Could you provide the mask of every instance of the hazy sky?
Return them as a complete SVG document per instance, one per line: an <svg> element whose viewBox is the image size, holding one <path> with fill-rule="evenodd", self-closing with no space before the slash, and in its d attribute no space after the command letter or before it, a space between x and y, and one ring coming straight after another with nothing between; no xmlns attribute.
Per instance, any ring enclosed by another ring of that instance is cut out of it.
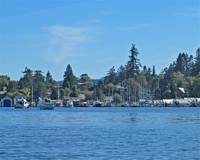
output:
<svg viewBox="0 0 200 160"><path fill-rule="evenodd" d="M8 74L13 79L17 79L22 76L22 72L26 66L35 69L40 69L44 71L50 70L56 80L61 80L67 64L71 64L75 74L78 76L82 73L87 73L94 78L99 78L105 75L108 70L113 66L118 66L127 62L130 48L132 43L135 43L140 53L139 57L142 63L151 67L155 64L158 72L174 60L179 52L186 52L194 55L197 48L200 47L200 0L0 0L0 74Z"/></svg>

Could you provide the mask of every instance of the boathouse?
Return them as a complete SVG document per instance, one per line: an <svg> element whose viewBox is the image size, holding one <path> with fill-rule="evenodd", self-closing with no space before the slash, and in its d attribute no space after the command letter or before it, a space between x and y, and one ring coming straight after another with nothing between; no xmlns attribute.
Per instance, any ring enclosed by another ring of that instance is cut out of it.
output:
<svg viewBox="0 0 200 160"><path fill-rule="evenodd" d="M13 102L12 104L12 98L7 96L1 99L1 106L4 107L12 107Z"/></svg>

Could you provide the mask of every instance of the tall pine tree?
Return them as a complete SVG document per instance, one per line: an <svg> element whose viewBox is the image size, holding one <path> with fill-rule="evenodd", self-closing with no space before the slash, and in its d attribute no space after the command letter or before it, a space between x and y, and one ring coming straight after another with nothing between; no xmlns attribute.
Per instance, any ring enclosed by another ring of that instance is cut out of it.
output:
<svg viewBox="0 0 200 160"><path fill-rule="evenodd" d="M46 83L49 84L53 83L53 81L54 81L52 76L50 72L48 71L46 75Z"/></svg>
<svg viewBox="0 0 200 160"><path fill-rule="evenodd" d="M153 67L152 76L155 77L156 73L155 66L154 64Z"/></svg>
<svg viewBox="0 0 200 160"><path fill-rule="evenodd" d="M70 88L71 89L74 84L75 86L75 83L76 79L74 75L70 64L69 63L64 74L63 88Z"/></svg>
<svg viewBox="0 0 200 160"><path fill-rule="evenodd" d="M140 62L140 60L138 58L138 54L139 54L138 50L133 43L131 50L130 51L131 55L128 57L130 58L127 64L127 78L132 78L136 79L139 74L141 65Z"/></svg>
<svg viewBox="0 0 200 160"><path fill-rule="evenodd" d="M196 52L195 62L194 66L195 64L194 69L194 74L197 75L200 73L200 48L198 48Z"/></svg>

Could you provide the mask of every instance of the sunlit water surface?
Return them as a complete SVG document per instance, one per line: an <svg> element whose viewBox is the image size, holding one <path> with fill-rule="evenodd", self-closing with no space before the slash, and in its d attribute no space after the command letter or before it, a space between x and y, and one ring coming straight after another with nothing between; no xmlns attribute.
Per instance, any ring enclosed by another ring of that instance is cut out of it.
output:
<svg viewBox="0 0 200 160"><path fill-rule="evenodd" d="M52 111L44 111L37 109L28 109L0 108L0 159L5 160L24 160L39 159L78 160L200 160L200 108L75 108L69 109L65 108Z"/></svg>

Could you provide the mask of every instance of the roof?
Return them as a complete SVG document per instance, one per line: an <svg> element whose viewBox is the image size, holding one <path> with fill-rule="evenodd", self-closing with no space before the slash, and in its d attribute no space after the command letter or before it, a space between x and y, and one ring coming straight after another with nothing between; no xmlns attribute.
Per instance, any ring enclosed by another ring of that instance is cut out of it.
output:
<svg viewBox="0 0 200 160"><path fill-rule="evenodd" d="M2 101L7 99L12 100L12 98L8 96L6 96L0 100L2 100Z"/></svg>

